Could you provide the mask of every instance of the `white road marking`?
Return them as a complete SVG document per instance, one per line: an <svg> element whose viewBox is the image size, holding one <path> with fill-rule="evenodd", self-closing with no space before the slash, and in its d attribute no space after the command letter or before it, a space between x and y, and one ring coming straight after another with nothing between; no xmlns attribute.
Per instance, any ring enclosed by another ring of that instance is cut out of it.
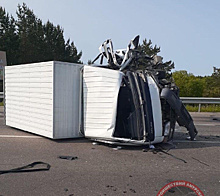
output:
<svg viewBox="0 0 220 196"><path fill-rule="evenodd" d="M218 141L190 141L184 140L186 141L182 140L174 140L174 143L205 143L216 144L220 144L220 143L219 139Z"/></svg>
<svg viewBox="0 0 220 196"><path fill-rule="evenodd" d="M220 125L214 124L195 124L195 126L220 126Z"/></svg>
<svg viewBox="0 0 220 196"><path fill-rule="evenodd" d="M26 136L12 135L0 135L0 138L25 138L38 139L42 138L43 137L37 136Z"/></svg>

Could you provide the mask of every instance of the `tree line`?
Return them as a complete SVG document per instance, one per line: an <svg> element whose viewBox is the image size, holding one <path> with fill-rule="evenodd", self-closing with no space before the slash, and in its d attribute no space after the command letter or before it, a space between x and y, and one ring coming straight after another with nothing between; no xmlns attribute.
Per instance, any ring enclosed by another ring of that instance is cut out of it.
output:
<svg viewBox="0 0 220 196"><path fill-rule="evenodd" d="M184 70L180 71L177 71L172 74L172 76L177 86L179 87L180 91L180 96L183 97L220 97L220 70L215 67L214 68L213 72L211 76L195 76L192 74Z"/></svg>
<svg viewBox="0 0 220 196"><path fill-rule="evenodd" d="M77 63L82 63L80 59L82 55L82 51L78 52L74 42L69 39L66 42L63 35L64 31L60 25L55 26L52 22L48 21L44 24L34 13L33 10L29 9L25 3L18 5L17 12L16 10L17 19L7 13L5 9L0 6L0 50L6 51L8 65L22 64L27 63L40 62L53 60ZM161 69L165 70L169 79L174 79L175 83L180 89L180 96L185 97L220 97L220 69L214 68L213 74L210 76L196 76L184 70L182 71L175 71L171 76L170 72L174 68L174 64L171 60L166 62L161 64ZM146 55L155 56L160 53L160 47L153 45L151 40L144 39L142 44L139 46ZM146 62L142 62L142 65L146 65ZM144 69L144 67L140 67L138 68Z"/></svg>
<svg viewBox="0 0 220 196"><path fill-rule="evenodd" d="M26 4L23 3L22 5L18 5L17 12L16 10L17 20L11 15L9 15L3 7L0 7L0 50L6 51L7 57L7 64L10 65L27 63L47 61L53 60L70 62L77 63L81 63L80 59L82 55L82 52L78 52L76 47L73 42L71 42L69 38L66 42L63 35L64 31L59 24L56 26L48 20L44 25L42 20L37 17L32 10L28 8Z"/></svg>

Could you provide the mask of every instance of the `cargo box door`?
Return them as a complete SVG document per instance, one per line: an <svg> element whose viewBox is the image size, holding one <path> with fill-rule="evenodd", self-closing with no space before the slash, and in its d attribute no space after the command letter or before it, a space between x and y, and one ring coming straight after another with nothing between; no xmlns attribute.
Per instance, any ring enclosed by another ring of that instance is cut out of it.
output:
<svg viewBox="0 0 220 196"><path fill-rule="evenodd" d="M89 66L85 66L83 76L83 96L84 102L83 100L84 131L85 137L104 139L111 139L115 128L116 121L117 107L118 96L123 74L122 72L117 71L109 69Z"/></svg>

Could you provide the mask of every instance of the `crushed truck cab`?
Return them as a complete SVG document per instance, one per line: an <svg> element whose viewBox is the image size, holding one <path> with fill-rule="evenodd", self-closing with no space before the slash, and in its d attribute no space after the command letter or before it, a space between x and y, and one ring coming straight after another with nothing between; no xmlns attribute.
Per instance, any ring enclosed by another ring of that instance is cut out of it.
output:
<svg viewBox="0 0 220 196"><path fill-rule="evenodd" d="M160 90L154 77L147 73L135 72L127 71L126 74L118 70L115 70L98 67L84 66L83 75L83 107L84 133L85 137L108 143L119 143L139 144L160 143L166 140L164 138L172 139L175 128L176 119L180 125L184 126L188 123L180 124L181 121L192 123L192 119L185 118L182 114L182 117L180 112L189 113L185 110L180 110L180 108L185 108L177 97L174 103L170 103L171 98L164 96L164 89ZM179 108L175 107L175 103L181 106ZM171 89L170 92L175 94Z"/></svg>
<svg viewBox="0 0 220 196"><path fill-rule="evenodd" d="M143 75L130 72L126 75L119 71L97 67L85 66L83 76L84 116L84 131L85 137L87 137L99 140L117 142L142 144L146 142L157 143L162 142L164 138L162 127L162 116L159 91L153 79L149 76L142 78Z"/></svg>

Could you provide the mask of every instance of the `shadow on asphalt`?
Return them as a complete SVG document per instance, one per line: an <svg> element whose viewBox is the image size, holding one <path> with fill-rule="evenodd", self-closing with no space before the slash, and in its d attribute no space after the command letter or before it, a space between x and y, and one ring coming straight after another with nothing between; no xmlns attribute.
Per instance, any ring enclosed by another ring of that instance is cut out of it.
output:
<svg viewBox="0 0 220 196"><path fill-rule="evenodd" d="M195 138L198 140L194 141L186 140L187 134L182 132L175 132L173 142L156 144L153 146L156 148L160 148L164 150L188 149L192 148L203 148L216 147L220 147L220 136L218 135L199 135ZM100 145L111 148L117 148L115 147L119 146L123 147L119 150L124 150L141 151L141 150L149 148L149 145L137 146L132 146L117 144L107 144L100 142L95 142L91 140L84 138L64 139L59 139L55 140L40 136L36 134L26 132L16 128L10 127L12 130L30 134L30 135L34 136L38 136L46 139L56 143L91 143L92 146L94 142L98 145Z"/></svg>
<svg viewBox="0 0 220 196"><path fill-rule="evenodd" d="M49 139L52 141L58 143L92 143L92 141L85 138L78 138L70 139L72 138L68 139L55 139L57 140Z"/></svg>

